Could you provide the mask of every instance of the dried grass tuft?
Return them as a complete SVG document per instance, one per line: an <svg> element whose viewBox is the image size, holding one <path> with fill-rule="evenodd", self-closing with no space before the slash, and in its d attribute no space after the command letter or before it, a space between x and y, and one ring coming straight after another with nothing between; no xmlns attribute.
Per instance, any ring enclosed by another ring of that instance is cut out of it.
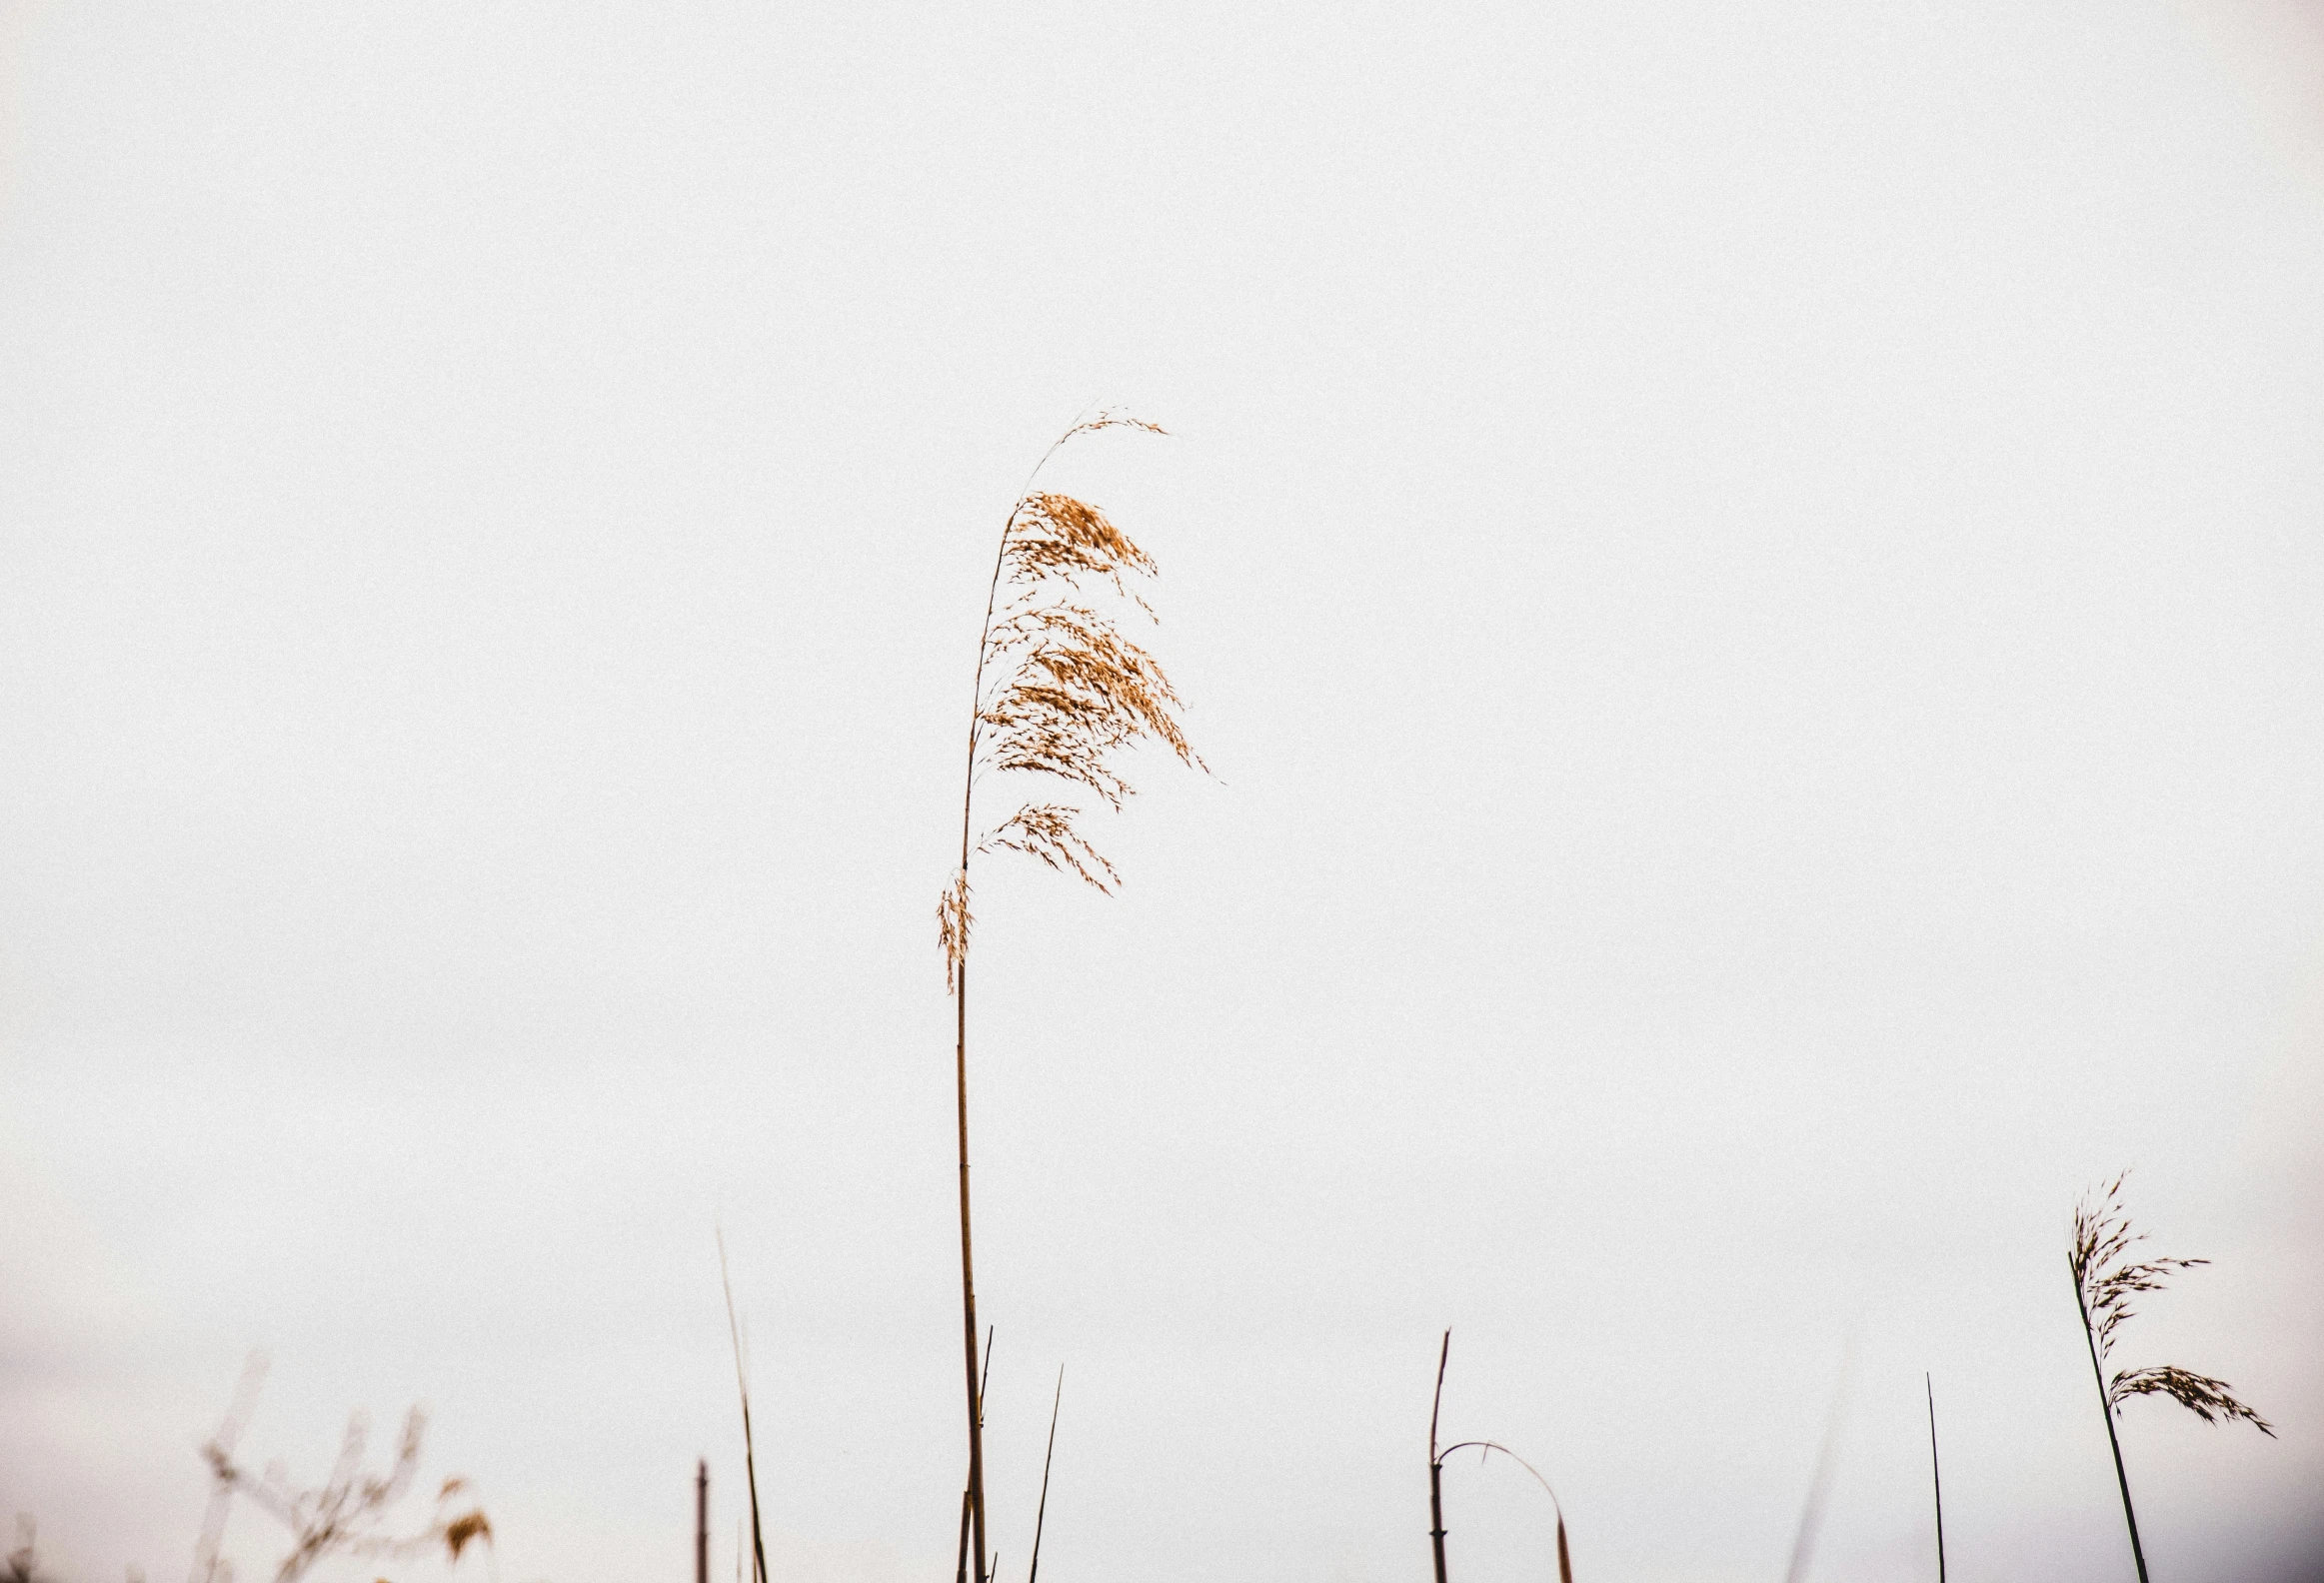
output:
<svg viewBox="0 0 2324 1583"><path fill-rule="evenodd" d="M295 1487L279 1463L256 1476L236 1462L232 1449L254 1406L264 1362L254 1356L223 1426L201 1451L213 1479L213 1502L195 1558L195 1583L223 1583L231 1570L218 1554L227 1505L238 1495L288 1528L293 1544L275 1571L276 1583L294 1583L319 1563L335 1556L413 1557L441 1547L455 1564L471 1542L492 1543L493 1529L481 1506L457 1513L450 1506L469 1486L457 1475L441 1481L432 1517L417 1531L399 1537L385 1531L417 1473L425 1439L426 1413L416 1405L407 1413L392 1462L379 1473L365 1471L369 1421L360 1411L350 1416L333 1470L321 1486Z"/></svg>

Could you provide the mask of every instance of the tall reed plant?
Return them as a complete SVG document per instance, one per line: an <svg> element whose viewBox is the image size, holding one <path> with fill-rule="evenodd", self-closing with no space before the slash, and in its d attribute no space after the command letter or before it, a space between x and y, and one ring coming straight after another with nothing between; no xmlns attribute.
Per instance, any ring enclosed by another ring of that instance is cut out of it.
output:
<svg viewBox="0 0 2324 1583"><path fill-rule="evenodd" d="M1154 656L1124 633L1120 621L1134 611L1153 622L1154 614L1132 583L1156 577L1156 563L1095 505L1034 488L1050 460L1075 438L1118 427L1162 434L1158 425L1103 411L1066 430L1037 464L1001 531L978 648L967 742L959 861L938 905L939 937L956 1012L956 1078L963 1326L969 1448L968 1513L977 1583L989 1583L970 1170L967 1046L973 862L979 856L1018 852L1112 894L1120 875L1079 828L1084 808L1074 801L1024 800L993 823L980 826L979 792L993 776L1035 776L1117 810L1135 791L1118 767L1120 754L1143 740L1157 741L1184 765L1202 769L1178 725L1179 699Z"/></svg>

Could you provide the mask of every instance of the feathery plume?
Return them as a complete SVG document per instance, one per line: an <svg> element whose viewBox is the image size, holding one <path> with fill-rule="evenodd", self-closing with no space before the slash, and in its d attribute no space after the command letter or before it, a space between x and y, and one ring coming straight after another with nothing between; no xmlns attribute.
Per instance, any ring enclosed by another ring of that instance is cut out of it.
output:
<svg viewBox="0 0 2324 1583"><path fill-rule="evenodd" d="M1076 498L1028 490L1004 524L980 647L970 732L961 861L938 906L939 938L951 991L957 992L971 934L969 863L973 856L1014 850L1111 894L1121 881L1117 869L1077 827L1083 809L1057 800L1029 800L974 837L975 792L993 774L1042 775L1085 790L1115 811L1136 792L1116 763L1119 752L1144 739L1156 740L1187 767L1206 770L1177 723L1182 702L1153 654L1125 634L1115 617L1085 601L1094 586L1137 608L1151 624L1157 617L1129 580L1156 578L1160 567L1101 510ZM1164 434L1157 424L1103 412L1067 430L1042 461L1077 436L1118 426Z"/></svg>
<svg viewBox="0 0 2324 1583"><path fill-rule="evenodd" d="M2073 1217L2069 1263L2099 1365L2107 1364L2122 1326L2137 1315L2129 1300L2137 1294L2162 1291L2177 1274L2208 1264L2208 1259L2159 1257L2141 1262L2129 1262L2125 1256L2148 1235L2133 1228L2120 1202L2127 1170L2078 1204ZM2273 1427L2253 1409L2235 1397L2228 1383L2172 1365L2117 1370L2101 1384L2108 1413L2118 1417L2124 1404L2137 1395L2166 1395L2208 1422L2246 1421L2273 1438Z"/></svg>

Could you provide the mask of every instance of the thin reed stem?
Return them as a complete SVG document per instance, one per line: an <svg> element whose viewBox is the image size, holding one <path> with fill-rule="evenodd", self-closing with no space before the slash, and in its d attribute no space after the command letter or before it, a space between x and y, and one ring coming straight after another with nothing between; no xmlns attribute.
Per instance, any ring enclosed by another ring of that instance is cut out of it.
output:
<svg viewBox="0 0 2324 1583"><path fill-rule="evenodd" d="M1429 1435L1429 1489L1434 1583L1448 1583L1444 1540L1446 1532L1443 1521L1441 1491L1441 1457L1438 1451L1438 1432L1441 1398L1448 1357L1450 1332L1448 1328L1443 1335L1432 1405Z"/></svg>
<svg viewBox="0 0 2324 1583"><path fill-rule="evenodd" d="M956 1069L963 1304L970 1452L968 1503L974 1550L978 1563L977 1583L989 1583L986 1562L982 1384L976 1330L966 1048L968 992L966 949L956 968ZM1022 508L1013 508L1000 540L981 630L974 678L972 720L967 744L959 882L965 910L972 845L974 791L984 712L984 675L992 650L992 627L1007 558L1008 542ZM1057 440L1036 465L1020 493L1020 503L1052 456L1079 428L1078 424Z"/></svg>
<svg viewBox="0 0 2324 1583"><path fill-rule="evenodd" d="M768 1575L763 1539L760 1502L755 1473L755 1448L743 1349L734 1302L722 1229L718 1235L722 1279L737 1370L742 1422L746 1443L746 1469L754 1566L754 1583L767 1583Z"/></svg>
<svg viewBox="0 0 2324 1583"><path fill-rule="evenodd" d="M706 1459L699 1459L696 1483L697 1509L695 1572L696 1583L709 1583L708 1561L709 1551L709 1478Z"/></svg>
<svg viewBox="0 0 2324 1583"><path fill-rule="evenodd" d="M1029 1569L1028 1583L1037 1583L1041 1542L1046 1519L1046 1503L1050 1482L1059 1412L1062 1405L1062 1388L1064 1368L1062 1364L1053 1400L1053 1417L1049 1432L1031 1561Z"/></svg>
<svg viewBox="0 0 2324 1583"><path fill-rule="evenodd" d="M959 963L956 990L957 1028L956 1064L959 1160L959 1196L969 1451L968 1501L971 1522L973 1551L977 1558L976 1583L989 1583L985 1565L985 1513L983 1479L982 1396L979 1365L973 1255L966 1052L968 990L967 961ZM968 862L964 848L962 872L964 884Z"/></svg>
<svg viewBox="0 0 2324 1583"><path fill-rule="evenodd" d="M963 1498L956 1583L966 1583L969 1565L972 1509L971 1488L965 1485ZM981 1428L993 1350L993 1327L988 1325L983 1363L978 1386L978 1420Z"/></svg>
<svg viewBox="0 0 2324 1583"><path fill-rule="evenodd" d="M2148 1583L2148 1575L2115 1422L2114 1404L2100 1359L2097 1337L2085 1295L2083 1270L2070 1257L2069 1266L2074 1278L2077 1306L2085 1333L2085 1339L2101 1399L2101 1406L2126 1521L2139 1583Z"/></svg>
<svg viewBox="0 0 2324 1583"><path fill-rule="evenodd" d="M1941 1491L1941 1471L1939 1462L1937 1433L1933 1405L1933 1386L1929 1375L1924 1372L1924 1390L1927 1396L1931 1449L1932 1485L1935 1509L1935 1528L1939 1576L1938 1583L1945 1583L1946 1573Z"/></svg>

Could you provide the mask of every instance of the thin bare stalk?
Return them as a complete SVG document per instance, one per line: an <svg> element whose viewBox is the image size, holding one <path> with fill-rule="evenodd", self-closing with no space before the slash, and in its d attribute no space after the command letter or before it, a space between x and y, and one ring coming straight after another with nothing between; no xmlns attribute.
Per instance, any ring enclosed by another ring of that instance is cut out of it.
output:
<svg viewBox="0 0 2324 1583"><path fill-rule="evenodd" d="M1037 1510L1037 1522L1028 1579L1028 1583L1037 1583L1040 1549L1046 1517L1046 1502L1050 1481L1059 1411L1062 1404L1062 1388L1064 1368L1062 1364L1053 1400L1053 1417L1049 1432L1039 1504Z"/></svg>
<svg viewBox="0 0 2324 1583"><path fill-rule="evenodd" d="M749 1501L755 1583L767 1583L768 1573L764 1551L760 1502L755 1473L755 1448L743 1350L732 1292L723 1233L721 1229L717 1236L720 1257L722 1280L736 1363L742 1422L746 1443L746 1470Z"/></svg>
<svg viewBox="0 0 2324 1583"><path fill-rule="evenodd" d="M1939 1578L1938 1583L1945 1583L1946 1570L1942 1514L1941 1481L1936 1424L1933 1406L1933 1386L1929 1376L1924 1372L1924 1390L1927 1395L1931 1448L1932 1484L1935 1508L1935 1527Z"/></svg>
<svg viewBox="0 0 2324 1583"><path fill-rule="evenodd" d="M1431 1412L1429 1435L1429 1488L1431 1527L1430 1533L1435 1583L1448 1583L1444 1540L1446 1532L1443 1521L1441 1491L1441 1457L1438 1451L1438 1430L1442 1390L1448 1359L1450 1330L1443 1333Z"/></svg>
<svg viewBox="0 0 2324 1583"><path fill-rule="evenodd" d="M2077 1268L2074 1272L2077 1303L2095 1380L2101 1397L2102 1411L2138 1578L2141 1583L2148 1583L2148 1575L2116 1426L2114 1405L2108 1391L2096 1332L2085 1295L2082 1274Z"/></svg>
<svg viewBox="0 0 2324 1583"><path fill-rule="evenodd" d="M962 1280L969 1439L968 1505L971 1519L973 1552L977 1557L976 1583L989 1583L984 1563L985 1525L982 1428L983 1411L978 1352L972 1228L966 1048L968 990L967 963L965 959L958 966L956 984L957 1037L956 1056ZM967 859L964 851L962 874L966 885Z"/></svg>

